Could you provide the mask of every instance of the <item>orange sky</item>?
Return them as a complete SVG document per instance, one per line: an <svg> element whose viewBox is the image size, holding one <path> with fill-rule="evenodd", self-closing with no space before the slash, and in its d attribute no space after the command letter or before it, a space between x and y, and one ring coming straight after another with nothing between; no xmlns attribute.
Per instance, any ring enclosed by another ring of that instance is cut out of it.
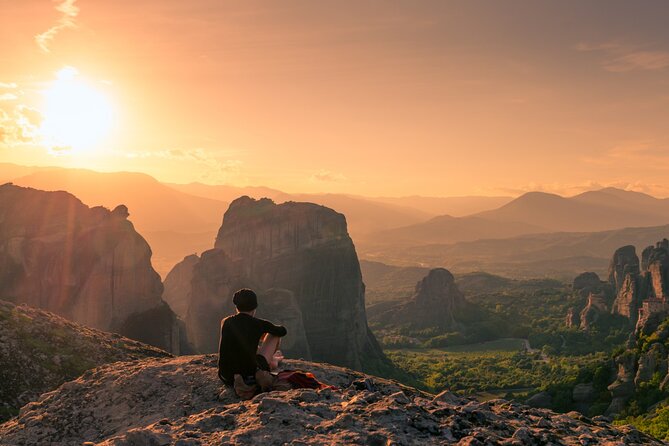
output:
<svg viewBox="0 0 669 446"><path fill-rule="evenodd" d="M146 172L164 181L266 185L292 192L339 192L372 195L511 195L532 189L569 193L611 184L669 197L669 26L669 4L663 1L506 1L502 2L456 1L312 1L126 0L0 1L0 161L39 165L58 165ZM114 116L110 132L84 150L72 152L51 148L38 131L45 116L43 91L52 87L59 69L75 67L80 81L106 97Z"/></svg>

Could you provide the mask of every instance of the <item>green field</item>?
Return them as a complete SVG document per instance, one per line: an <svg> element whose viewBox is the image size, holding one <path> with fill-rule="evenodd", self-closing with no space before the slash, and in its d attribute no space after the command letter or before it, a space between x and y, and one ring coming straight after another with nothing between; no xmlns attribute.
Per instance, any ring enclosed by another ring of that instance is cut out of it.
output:
<svg viewBox="0 0 669 446"><path fill-rule="evenodd" d="M524 350L524 340L517 338L506 338L497 340L472 344L452 346L438 349L443 352L459 352L463 353L472 352L516 352Z"/></svg>
<svg viewBox="0 0 669 446"><path fill-rule="evenodd" d="M598 365L603 359L603 354L581 356L544 358L540 352L528 353L524 351L524 340L515 338L510 338L488 342L444 348L414 348L388 349L384 351L395 365L409 374L426 390L433 392L439 392L446 389L462 394L485 398L500 397L523 397L548 386L573 381L586 369Z"/></svg>

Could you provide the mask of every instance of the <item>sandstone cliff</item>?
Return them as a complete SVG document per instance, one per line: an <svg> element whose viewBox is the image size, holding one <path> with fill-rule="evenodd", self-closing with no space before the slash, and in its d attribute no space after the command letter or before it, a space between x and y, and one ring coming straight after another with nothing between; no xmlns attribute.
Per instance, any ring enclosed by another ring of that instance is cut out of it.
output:
<svg viewBox="0 0 669 446"><path fill-rule="evenodd" d="M358 369L373 370L380 364L387 364L379 346L367 326L364 301L364 286L354 245L348 234L345 217L329 208L308 203L289 202L278 205L268 199L254 200L247 196L233 201L226 212L213 249L203 253L198 261L193 264L190 285L178 285L188 292L169 296L170 301L187 301L186 322L190 339L201 352L214 352L218 344L219 325L221 318L235 311L230 298L239 287L255 289L259 296L258 314L288 326L289 334L281 346L290 357L303 357ZM188 268L182 263L175 267L187 272ZM176 284L170 283L170 290L178 288Z"/></svg>
<svg viewBox="0 0 669 446"><path fill-rule="evenodd" d="M420 329L432 327L443 331L461 328L457 319L458 314L470 305L458 288L452 274L444 268L437 268L432 270L420 281L416 285L414 294L407 300L386 310L373 318L387 325L407 325L413 329Z"/></svg>
<svg viewBox="0 0 669 446"><path fill-rule="evenodd" d="M115 331L172 351L179 351L179 328L175 316L161 298L162 286L159 276L151 266L151 251L147 243L135 230L128 220L128 209L122 205L111 211L101 207L89 208L71 194L64 192L48 192L6 184L0 187L0 296L16 303L23 303L48 310L79 323L104 330Z"/></svg>
<svg viewBox="0 0 669 446"><path fill-rule="evenodd" d="M51 444L82 444L104 446L161 445L277 445L292 444L311 445L334 444L401 445L565 444L658 445L662 443L627 426L611 426L602 418L588 419L577 413L557 414L545 409L534 409L501 399L484 402L460 398L448 392L435 396L382 379L338 367L301 361L287 361L286 366L313 372L317 378L338 388L318 391L303 389L261 394L251 400L241 402L228 391L220 393L221 387L216 374L216 356L210 355L148 360L102 366L65 385L21 409L20 417L0 425L0 437L6 445Z"/></svg>
<svg viewBox="0 0 669 446"><path fill-rule="evenodd" d="M669 240L664 239L653 246L648 246L642 252L642 258L640 263L633 246L627 246L617 250L609 268L609 281L615 288L617 294L612 311L626 317L640 329L652 318L669 314L669 305L667 301L669 294Z"/></svg>
<svg viewBox="0 0 669 446"><path fill-rule="evenodd" d="M52 313L26 306L16 306L10 302L0 301L0 422L7 416L16 414L21 406L37 399L39 395L77 377L86 370L108 363L151 357L169 357L168 353L115 334L107 333L70 322Z"/></svg>

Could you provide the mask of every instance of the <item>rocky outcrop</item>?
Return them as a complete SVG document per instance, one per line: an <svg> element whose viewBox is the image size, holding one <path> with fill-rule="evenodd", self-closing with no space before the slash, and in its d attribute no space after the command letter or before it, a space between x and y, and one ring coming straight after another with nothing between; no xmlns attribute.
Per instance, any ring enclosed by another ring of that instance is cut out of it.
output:
<svg viewBox="0 0 669 446"><path fill-rule="evenodd" d="M634 325L638 317L638 313L641 306L642 299L640 290L639 275L627 274L621 284L612 308L612 312L628 318Z"/></svg>
<svg viewBox="0 0 669 446"><path fill-rule="evenodd" d="M635 389L634 385L635 371L635 366L636 358L633 352L628 351L618 356L615 360L617 368L616 378L613 383L608 386L608 389L611 393L612 400L606 412L610 414L618 414L622 412L631 396L634 394Z"/></svg>
<svg viewBox="0 0 669 446"><path fill-rule="evenodd" d="M591 329L593 324L597 322L601 315L605 315L609 312L606 295L601 294L597 294L589 293L586 304L580 314L580 322L579 327L583 330L587 331Z"/></svg>
<svg viewBox="0 0 669 446"><path fill-rule="evenodd" d="M359 369L375 371L380 364L388 364L367 324L364 301L364 286L354 245L348 234L344 216L328 208L308 203L289 202L278 205L268 199L255 200L246 196L233 201L226 212L213 249L204 252L192 267L192 277L186 295L169 297L175 301L186 300L189 306L185 317L190 338L201 352L214 352L218 345L220 319L234 311L230 296L241 287L253 288L259 296L258 315L288 326L289 334L282 342L282 348L289 357L301 357ZM181 264L175 267L187 271L187 267ZM170 284L170 289L176 289L176 284Z"/></svg>
<svg viewBox="0 0 669 446"><path fill-rule="evenodd" d="M618 293L623 286L623 283L628 275L636 276L640 272L638 255L637 257L635 247L631 245L627 245L616 250L610 263L609 268L609 274L608 281L613 287L615 292Z"/></svg>
<svg viewBox="0 0 669 446"><path fill-rule="evenodd" d="M612 426L601 418L590 420L577 413L557 414L545 409L536 409L500 399L484 402L460 398L447 391L435 396L385 380L337 367L300 361L287 361L286 366L313 372L317 378L339 388L316 391L307 389L263 393L248 401L240 401L229 391L222 392L216 373L216 357L212 355L138 361L101 367L44 395L36 402L22 408L20 416L0 426L0 434L3 444L86 444L102 446L234 444L238 445L329 444L405 445L552 444L662 444L628 426Z"/></svg>
<svg viewBox="0 0 669 446"><path fill-rule="evenodd" d="M194 254L185 257L181 262L174 266L172 270L168 273L163 282L164 289L162 296L163 300L167 302L172 309L180 318L185 319L187 314L189 304L188 295L192 281L194 268L201 258Z"/></svg>
<svg viewBox="0 0 669 446"><path fill-rule="evenodd" d="M595 272L584 272L576 277L573 281L572 288L575 294L581 297L586 297L592 293L600 293L607 289L607 282L603 282Z"/></svg>
<svg viewBox="0 0 669 446"><path fill-rule="evenodd" d="M451 330L458 327L457 314L466 308L468 304L464 296L457 287L453 275L447 270L443 268L437 268L431 270L422 280L417 283L414 294L404 303L390 309L378 317L386 323L397 325L407 324L414 329L433 327L443 330Z"/></svg>
<svg viewBox="0 0 669 446"><path fill-rule="evenodd" d="M104 330L130 335L138 339L175 352L179 351L179 329L176 317L161 299L162 289L160 278L151 265L151 249L127 219L129 210L122 205L111 211L101 207L89 208L71 194L64 192L48 192L6 184L0 187L0 296L15 303L23 303L48 310L79 323Z"/></svg>
<svg viewBox="0 0 669 446"><path fill-rule="evenodd" d="M609 281L616 291L616 298L612 308L612 312L628 318L636 327L636 331L643 330L652 331L655 327L644 327L650 322L657 322L659 315L663 317L669 314L669 305L667 301L669 294L669 240L664 239L653 246L648 246L642 252L641 267L639 267L639 261L633 246L626 246L617 250L612 260L609 271Z"/></svg>
<svg viewBox="0 0 669 446"><path fill-rule="evenodd" d="M653 343L646 353L640 353L637 365L637 372L634 379L635 386L640 386L641 383L650 381L655 373L659 373L662 377L667 375L667 354L666 349L662 343Z"/></svg>
<svg viewBox="0 0 669 446"><path fill-rule="evenodd" d="M574 307L570 307L569 309L568 307L567 313L565 319L565 326L569 328L579 327L579 317L577 311Z"/></svg>
<svg viewBox="0 0 669 446"><path fill-rule="evenodd" d="M37 399L39 395L77 377L86 370L108 363L151 357L169 357L169 354L163 351L118 335L104 332L73 323L52 313L23 305L19 306L0 300L0 421L11 415L15 415L20 407Z"/></svg>
<svg viewBox="0 0 669 446"><path fill-rule="evenodd" d="M586 272L579 275L574 279L572 287L573 297L584 303L569 308L567 314L565 321L565 325L570 328L577 327L583 330L590 330L593 323L595 323L603 316L610 312L610 307L613 295L612 286L607 282L602 281L596 273L592 272Z"/></svg>

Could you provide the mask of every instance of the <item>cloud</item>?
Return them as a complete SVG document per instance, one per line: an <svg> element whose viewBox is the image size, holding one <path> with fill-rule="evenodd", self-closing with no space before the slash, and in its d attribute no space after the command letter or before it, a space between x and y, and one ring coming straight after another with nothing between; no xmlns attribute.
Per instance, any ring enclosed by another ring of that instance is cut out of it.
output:
<svg viewBox="0 0 669 446"><path fill-rule="evenodd" d="M207 168L200 173L200 179L204 180L219 181L227 180L230 175L238 174L242 165L242 161L228 157L230 152L221 150L209 150L201 148L174 148L162 150L123 153L125 157L136 159L146 159L153 158L184 162L189 162L198 164Z"/></svg>
<svg viewBox="0 0 669 446"><path fill-rule="evenodd" d="M33 144L38 142L39 136L38 130L41 125L42 117L38 111L21 103L20 100L24 93L15 83L0 82L0 145L7 147L13 147L25 144Z"/></svg>
<svg viewBox="0 0 669 446"><path fill-rule="evenodd" d="M0 93L0 101L13 101L18 99L18 97L16 94L12 93Z"/></svg>
<svg viewBox="0 0 669 446"><path fill-rule="evenodd" d="M602 66L605 70L613 72L628 72L638 70L652 71L653 70L661 70L669 67L669 51L649 50L638 46L609 42L611 43L596 44L580 43L574 48L578 51L585 52L597 52L604 53L605 56L602 62Z"/></svg>
<svg viewBox="0 0 669 446"><path fill-rule="evenodd" d="M50 52L49 46L56 35L62 30L76 28L77 25L75 20L79 12L79 8L75 4L77 0L62 0L55 8L61 15L57 21L56 24L44 32L35 36L35 41L42 51L47 53Z"/></svg>
<svg viewBox="0 0 669 446"><path fill-rule="evenodd" d="M41 114L36 110L24 105L19 104L6 108L0 108L0 145L11 147L27 144L37 144L39 141L39 128L41 124L42 118Z"/></svg>
<svg viewBox="0 0 669 446"><path fill-rule="evenodd" d="M310 180L314 182L341 182L346 181L349 179L341 173L334 173L330 171L323 169L311 175Z"/></svg>

